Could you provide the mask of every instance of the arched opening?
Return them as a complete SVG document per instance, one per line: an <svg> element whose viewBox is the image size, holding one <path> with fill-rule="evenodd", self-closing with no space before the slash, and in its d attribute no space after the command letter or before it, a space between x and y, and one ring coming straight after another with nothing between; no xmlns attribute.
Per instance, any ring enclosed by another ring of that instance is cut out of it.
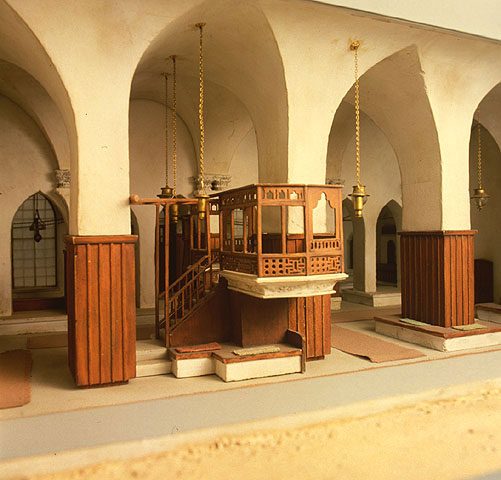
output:
<svg viewBox="0 0 501 480"><path fill-rule="evenodd" d="M11 236L11 241L12 261L11 259L13 311L19 311L53 309L65 309L64 288L64 279L62 273L62 253L63 247L59 225L64 223L63 217L50 200L41 192L37 192L26 199L17 210L12 221Z"/></svg>
<svg viewBox="0 0 501 480"><path fill-rule="evenodd" d="M499 250L499 242L497 226L501 220L501 196L498 191L501 183L501 152L498 144L490 131L484 126L484 122L482 118L480 128L482 159L482 185L489 196L488 202L480 211L472 201L470 213L472 229L477 230L474 240L475 254L475 303L485 303L490 302L501 303L501 254ZM470 193L478 186L478 137L477 122L473 121L470 143ZM487 124L489 120L482 114Z"/></svg>
<svg viewBox="0 0 501 480"><path fill-rule="evenodd" d="M397 253L396 248L397 240L397 233L396 222L390 209L386 205L381 211L376 224L376 280L379 285L386 285L397 286Z"/></svg>

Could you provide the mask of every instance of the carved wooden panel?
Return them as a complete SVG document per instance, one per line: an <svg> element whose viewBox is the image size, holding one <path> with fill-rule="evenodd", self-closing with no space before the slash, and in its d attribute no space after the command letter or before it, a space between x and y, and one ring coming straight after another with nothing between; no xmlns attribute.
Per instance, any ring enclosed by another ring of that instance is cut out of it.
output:
<svg viewBox="0 0 501 480"><path fill-rule="evenodd" d="M263 275L265 277L284 276L305 275L306 271L306 257L290 257L278 256L276 257L264 257L261 259L262 263Z"/></svg>
<svg viewBox="0 0 501 480"><path fill-rule="evenodd" d="M430 232L401 232L402 296L402 316L444 327L469 324L474 322L474 253L473 236L476 231L434 231Z"/></svg>
<svg viewBox="0 0 501 480"><path fill-rule="evenodd" d="M221 269L226 270L234 271L256 275L257 273L257 255L234 254L226 252L221 252Z"/></svg>
<svg viewBox="0 0 501 480"><path fill-rule="evenodd" d="M68 350L70 370L78 386L96 386L124 382L135 377L136 352L135 345L135 295L134 244L137 240L137 236L67 236L66 241L67 246L66 263L68 315Z"/></svg>
<svg viewBox="0 0 501 480"><path fill-rule="evenodd" d="M313 256L309 258L310 266L309 265L310 270L309 274L313 275L322 274L338 273L342 273L342 255L337 255L335 256Z"/></svg>

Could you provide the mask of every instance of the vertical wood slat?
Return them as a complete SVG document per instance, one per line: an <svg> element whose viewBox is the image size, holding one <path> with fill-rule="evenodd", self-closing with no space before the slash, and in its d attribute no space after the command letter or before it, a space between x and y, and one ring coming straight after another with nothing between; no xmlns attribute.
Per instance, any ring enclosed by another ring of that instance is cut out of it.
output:
<svg viewBox="0 0 501 480"><path fill-rule="evenodd" d="M401 232L402 316L426 322L435 325L446 327L473 323L474 295L473 263L474 259L473 240L474 231L439 231L435 232Z"/></svg>
<svg viewBox="0 0 501 480"><path fill-rule="evenodd" d="M76 383L80 386L95 386L116 383L122 383L135 376L135 299L134 246L137 236L119 236L85 237L67 236L67 248L66 267L73 284L68 290L68 311L69 333L68 339L69 364Z"/></svg>
<svg viewBox="0 0 501 480"><path fill-rule="evenodd" d="M74 377L78 385L79 384L85 385L89 384L88 343L87 296L88 298L87 289L88 282L87 275L87 263L86 250L85 246L79 245L74 245L74 253L73 258L67 259L74 262L73 290L74 296L73 318L68 317L68 321L75 325L75 330L74 345L71 345L75 355L73 362L75 366ZM72 301L72 298L67 301Z"/></svg>
<svg viewBox="0 0 501 480"><path fill-rule="evenodd" d="M98 247L98 263L99 301L100 333L101 360L100 369L100 383L111 383L111 331L110 327L111 323L111 306L108 300L110 296L111 288L110 250L110 245L99 244Z"/></svg>
<svg viewBox="0 0 501 480"><path fill-rule="evenodd" d="M288 325L290 330L296 331L305 337L306 357L308 359L320 358L331 352L331 332L330 295L322 295L320 296L290 298L288 305Z"/></svg>

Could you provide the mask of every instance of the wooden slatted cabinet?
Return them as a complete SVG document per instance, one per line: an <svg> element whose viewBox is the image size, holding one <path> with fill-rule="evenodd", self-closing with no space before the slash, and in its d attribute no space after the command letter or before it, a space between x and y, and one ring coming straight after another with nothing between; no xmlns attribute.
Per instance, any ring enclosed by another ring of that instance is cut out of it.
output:
<svg viewBox="0 0 501 480"><path fill-rule="evenodd" d="M135 376L136 359L134 245L138 236L66 236L66 263L68 326L68 352L70 369L76 383L79 387L88 387L124 383Z"/></svg>

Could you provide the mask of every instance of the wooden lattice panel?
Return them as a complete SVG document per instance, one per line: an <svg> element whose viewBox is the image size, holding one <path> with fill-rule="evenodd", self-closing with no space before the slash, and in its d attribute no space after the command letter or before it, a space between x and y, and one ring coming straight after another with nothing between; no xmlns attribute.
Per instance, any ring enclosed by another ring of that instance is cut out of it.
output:
<svg viewBox="0 0 501 480"><path fill-rule="evenodd" d="M262 259L263 272L263 276L267 277L272 276L284 276L305 275L306 271L306 257L266 257Z"/></svg>
<svg viewBox="0 0 501 480"><path fill-rule="evenodd" d="M329 238L327 239L315 239L310 242L310 250L341 250L341 244L340 239L334 238Z"/></svg>
<svg viewBox="0 0 501 480"><path fill-rule="evenodd" d="M317 274L342 273L342 264L341 255L335 256L318 256L310 257L310 274L314 275Z"/></svg>
<svg viewBox="0 0 501 480"><path fill-rule="evenodd" d="M221 269L226 270L234 271L256 275L257 273L257 257L253 258L246 256L238 255L234 255L223 252L221 255Z"/></svg>

